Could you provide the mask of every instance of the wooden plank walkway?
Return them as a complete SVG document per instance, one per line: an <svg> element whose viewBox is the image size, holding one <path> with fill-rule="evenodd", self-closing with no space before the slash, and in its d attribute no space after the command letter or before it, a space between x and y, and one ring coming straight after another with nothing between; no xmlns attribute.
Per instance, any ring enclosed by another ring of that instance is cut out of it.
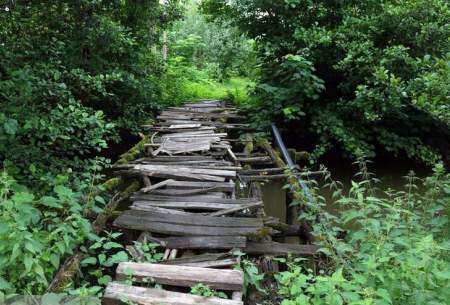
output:
<svg viewBox="0 0 450 305"><path fill-rule="evenodd" d="M118 304L125 299L137 304L180 305L200 304L235 305L243 304L242 295L244 276L242 271L232 269L240 260L230 255L229 250L237 248L258 255L285 255L289 253L300 255L314 255L317 250L316 246L275 243L270 236L283 233L276 230L270 225L278 221L265 217L259 189L251 181L251 176L262 174L282 174L284 170L274 167L272 159L266 154L253 154L237 153L233 151L239 141L231 138L229 133L247 126L238 121L240 117L237 110L223 101L207 101L187 103L180 107L170 107L158 116L158 124L151 127L154 133L146 147L146 157L135 160L128 165L115 168L118 174L124 176L141 176L145 187L131 197L131 205L115 219L114 226L125 231L140 232L139 241L157 243L166 249L163 262L156 264L146 263L141 261L121 263L116 270L116 281L109 284L104 294L104 305ZM186 288L199 283L205 284L212 288L228 293L231 299L207 298L187 294ZM246 187L252 192L248 198L242 198L236 193L237 185ZM131 276L134 282L132 287L121 282ZM161 285L164 289L148 288L148 282Z"/></svg>

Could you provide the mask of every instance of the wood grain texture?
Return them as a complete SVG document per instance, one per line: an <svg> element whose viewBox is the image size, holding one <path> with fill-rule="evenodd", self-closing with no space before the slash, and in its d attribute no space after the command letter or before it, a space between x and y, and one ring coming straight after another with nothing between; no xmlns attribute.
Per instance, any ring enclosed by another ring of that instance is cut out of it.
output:
<svg viewBox="0 0 450 305"><path fill-rule="evenodd" d="M120 300L126 300L141 305L243 305L243 302L239 300L229 300L212 297L208 298L184 293L174 292L160 289L139 287L129 286L115 282L111 282L107 287L104 294L104 305L116 305L123 304Z"/></svg>
<svg viewBox="0 0 450 305"><path fill-rule="evenodd" d="M191 210L208 211L213 211L226 210L232 208L239 208L243 206L240 204L223 204L219 203L199 202L174 202L162 201L164 202L158 201L141 201L140 200L133 202L131 208L135 210L145 210L152 211L154 210L147 207L157 207L167 209Z"/></svg>
<svg viewBox="0 0 450 305"><path fill-rule="evenodd" d="M246 248L242 251L248 254L265 255L286 255L290 254L295 255L301 255L310 256L318 254L319 247L314 245L308 245L292 244L273 242L248 242Z"/></svg>
<svg viewBox="0 0 450 305"><path fill-rule="evenodd" d="M187 236L185 237L171 237L160 239L165 243L168 248L179 249L224 249L224 250L236 248L245 248L246 244L246 237L242 236Z"/></svg>
<svg viewBox="0 0 450 305"><path fill-rule="evenodd" d="M187 287L191 287L199 283L203 283L213 289L217 289L233 291L241 291L243 286L244 276L242 271L238 270L219 270L206 268L192 267L174 265L139 263L125 262L118 265L117 270L117 280L125 280L130 272L137 282L142 282L150 278L156 283L160 284Z"/></svg>
<svg viewBox="0 0 450 305"><path fill-rule="evenodd" d="M143 213L149 213L145 211L130 210L119 216L114 222L114 226L122 228L138 230L177 236L202 236L206 235L211 236L238 236L253 235L258 233L261 227L252 227L246 226L242 227L234 226L227 226L221 227L216 225L212 226L193 224L192 225L184 224L171 223L155 220L148 220ZM171 215L174 216L184 216L182 215ZM215 219L219 219L221 218L213 217Z"/></svg>

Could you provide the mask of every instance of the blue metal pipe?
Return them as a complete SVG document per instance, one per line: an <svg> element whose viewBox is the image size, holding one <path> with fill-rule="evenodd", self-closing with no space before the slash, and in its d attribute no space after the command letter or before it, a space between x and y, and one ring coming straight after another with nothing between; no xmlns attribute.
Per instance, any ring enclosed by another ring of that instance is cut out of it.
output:
<svg viewBox="0 0 450 305"><path fill-rule="evenodd" d="M277 145L280 149L284 159L290 169L294 175L297 179L302 190L307 200L311 203L315 202L308 187L305 182L301 179L299 167L294 163L282 139L281 135L278 129L275 124L272 124L271 126L274 135L275 141Z"/></svg>

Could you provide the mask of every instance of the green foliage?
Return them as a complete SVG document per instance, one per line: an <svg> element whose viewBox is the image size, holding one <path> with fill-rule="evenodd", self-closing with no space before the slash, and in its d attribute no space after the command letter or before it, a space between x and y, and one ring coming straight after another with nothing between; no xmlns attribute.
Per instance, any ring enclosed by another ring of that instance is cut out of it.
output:
<svg viewBox="0 0 450 305"><path fill-rule="evenodd" d="M165 77L166 69L161 58L159 39L163 30L179 17L178 1L168 1L164 6L155 0L142 2L130 1L97 1L91 0L75 1L71 0L58 1L5 1L0 5L1 45L0 54L0 160L8 160L18 166L23 175L15 177L20 179L29 174L27 165L20 161L27 160L39 169L45 168L57 174L67 167L79 171L85 168L87 158L107 147L107 143L118 140L119 131L137 131L139 126L163 105L169 102L170 98L164 91L165 87L161 80Z"/></svg>
<svg viewBox="0 0 450 305"><path fill-rule="evenodd" d="M321 251L326 254L329 260L327 265L321 266L320 270L312 270L301 261L288 261L288 270L276 276L280 284L280 293L284 298L283 304L403 304L448 304L450 283L450 263L448 259L450 252L449 228L450 210L450 176L441 165L436 165L434 174L422 181L413 175L408 176L404 191L385 190L381 191L376 189L377 180L369 173L365 162L360 161L359 181L354 181L347 195L335 182L330 180L326 187L331 187L334 193L337 214L333 215L326 212L324 199L318 196L315 204L294 203L301 205L304 210L299 220L312 223L316 242L323 247Z"/></svg>
<svg viewBox="0 0 450 305"><path fill-rule="evenodd" d="M441 143L450 136L448 115L450 102L449 28L450 8L446 0L324 1L285 0L281 1L251 0L227 1L207 0L202 3L202 10L211 15L213 19L231 21L247 33L248 37L255 39L262 62L261 77L255 89L255 99L247 107L257 125L267 126L270 121L294 121L296 130L303 132L307 129L316 140L316 150L312 156L318 157L337 144L353 157L358 157L360 150L368 157L373 157L379 145L393 154L404 154L431 164L448 153L448 146Z"/></svg>
<svg viewBox="0 0 450 305"><path fill-rule="evenodd" d="M240 263L234 267L237 270L241 270L244 274L244 283L243 292L246 296L250 288L254 288L261 293L265 293L262 283L264 279L264 274L261 274L256 264L248 259L242 259L246 254L240 251L241 250L232 251L234 255L240 258Z"/></svg>
<svg viewBox="0 0 450 305"><path fill-rule="evenodd" d="M87 267L89 276L83 276L83 280L80 286L91 289L99 286L98 293L100 291L101 287L106 285L112 281L112 277L104 272L105 271L121 262L129 261L129 256L122 245L115 240L122 235L119 233L110 233L106 232L106 236L102 237L91 235L90 237L93 242L88 248L82 245L81 249L87 254L81 262L81 267ZM91 286L91 283L97 283L98 286Z"/></svg>
<svg viewBox="0 0 450 305"><path fill-rule="evenodd" d="M240 32L238 28L232 25L228 22L214 21L208 21L198 10L196 1L188 1L185 6L185 11L184 18L176 22L169 34L169 40L170 56L176 58L185 65L192 67L205 72L210 78L219 81L225 81L233 76L253 77L256 76L256 70L257 58L254 49L254 42L250 40Z"/></svg>
<svg viewBox="0 0 450 305"><path fill-rule="evenodd" d="M204 284L200 283L195 285L194 285L191 289L190 293L196 295L207 297L216 297L226 299L228 298L226 294L223 292L219 292L212 289L208 286Z"/></svg>
<svg viewBox="0 0 450 305"><path fill-rule="evenodd" d="M148 242L144 242L134 241L134 247L137 251L137 252L142 254L144 259L145 259L145 262L151 263L155 263L159 262L163 259L164 255L164 253L162 252L159 244Z"/></svg>
<svg viewBox="0 0 450 305"><path fill-rule="evenodd" d="M83 217L83 208L80 204L81 200L81 193L75 192L61 184L54 184L52 192L43 197L37 197L25 187L19 184L4 172L0 175L0 295L24 292L37 294L43 292L52 278L54 272L58 269L62 259L68 254L72 253L72 249L84 240L91 233L91 226L89 220Z"/></svg>

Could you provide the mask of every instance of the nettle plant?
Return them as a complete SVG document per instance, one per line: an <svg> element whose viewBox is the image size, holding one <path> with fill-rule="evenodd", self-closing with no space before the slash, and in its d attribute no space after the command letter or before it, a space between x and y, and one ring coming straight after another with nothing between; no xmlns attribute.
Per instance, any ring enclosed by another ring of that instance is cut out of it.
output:
<svg viewBox="0 0 450 305"><path fill-rule="evenodd" d="M55 179L52 191L47 196L39 197L32 193L25 187L19 184L4 172L0 176L0 296L18 293L40 294L45 290L55 271L59 268L61 260L83 241L91 232L90 222L83 215L82 197L80 192L76 192L57 182L66 180L65 178Z"/></svg>
<svg viewBox="0 0 450 305"><path fill-rule="evenodd" d="M366 162L359 160L360 170L357 181L353 181L348 194L336 183L328 179L327 187L333 187L337 213L333 215L326 212L324 198L317 196L315 204L294 203L302 206L303 212L299 220L312 223L316 243L323 246L321 250L326 256L325 262L314 271L301 261L289 261L288 270L277 275L280 286L279 292L284 298L283 305L300 304L375 304L379 305L396 304L447 304L450 297L450 263L448 259L450 252L449 228L450 205L450 175L441 163L435 166L433 175L423 180L411 174L406 177L407 183L404 191L380 190L376 188L377 179L367 171ZM318 189L311 182L312 190L317 193Z"/></svg>

